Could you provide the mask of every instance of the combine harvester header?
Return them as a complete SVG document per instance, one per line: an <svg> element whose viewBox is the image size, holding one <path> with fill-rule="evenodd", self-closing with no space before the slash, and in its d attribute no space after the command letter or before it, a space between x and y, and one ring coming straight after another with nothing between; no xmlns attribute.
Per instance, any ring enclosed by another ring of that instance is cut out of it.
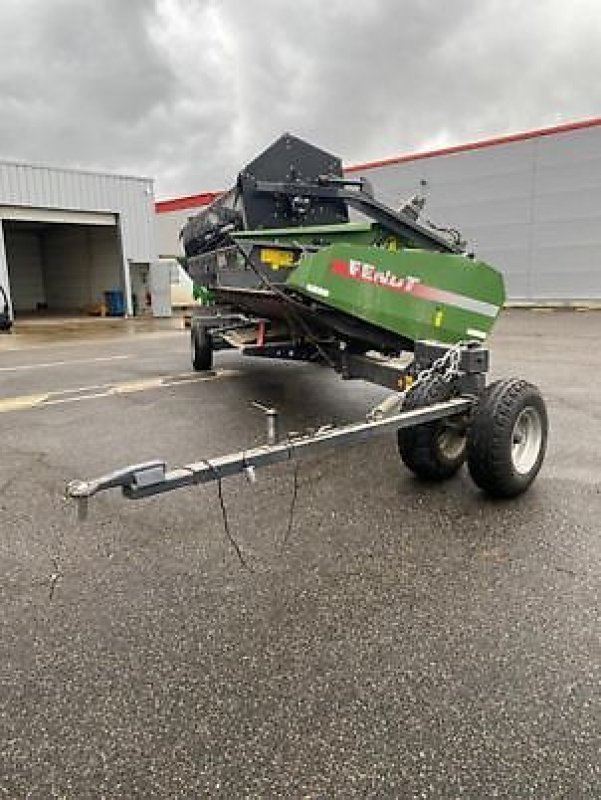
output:
<svg viewBox="0 0 601 800"><path fill-rule="evenodd" d="M401 460L423 480L438 481L450 478L466 463L476 485L494 497L514 497L527 489L538 473L545 455L548 425L544 401L537 388L518 378L486 383L490 357L484 344L506 299L501 272L470 254L458 231L421 221L424 199L415 196L396 210L378 201L366 179L345 179L339 158L286 133L240 172L234 187L189 221L181 232L190 275L210 300L191 320L192 367L199 371L212 369L215 352L224 347L235 347L242 355L323 363L337 371L343 379L361 379L385 386L394 392L382 404L368 412L364 421L299 437L278 437L276 409L266 409L269 436L262 448L196 462L170 472L162 460L128 467L93 481L74 481L67 494L78 501L83 516L89 498L100 491L120 486L127 498L139 498L244 472L251 478L260 466L297 457L315 449L353 443L396 431ZM364 217L364 221L351 220L350 210Z"/></svg>

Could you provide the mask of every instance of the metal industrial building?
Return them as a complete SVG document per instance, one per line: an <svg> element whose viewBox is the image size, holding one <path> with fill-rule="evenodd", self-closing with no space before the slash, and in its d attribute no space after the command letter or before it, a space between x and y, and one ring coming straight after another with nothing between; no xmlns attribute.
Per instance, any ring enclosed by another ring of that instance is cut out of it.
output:
<svg viewBox="0 0 601 800"><path fill-rule="evenodd" d="M427 201L424 217L439 224L459 229L477 255L504 271L509 300L531 303L546 302L574 303L601 300L601 118L584 121L345 168L349 175L364 175L372 184L377 195L393 207L414 194L426 195ZM187 218L213 198L211 193L157 203L160 252L181 253L177 232Z"/></svg>
<svg viewBox="0 0 601 800"><path fill-rule="evenodd" d="M142 306L148 297L149 267L156 260L153 180L146 178L100 174L83 171L0 161L0 284L7 292L12 315L16 317L40 312L81 313L102 302L106 291L123 292L125 312L132 315L135 304Z"/></svg>

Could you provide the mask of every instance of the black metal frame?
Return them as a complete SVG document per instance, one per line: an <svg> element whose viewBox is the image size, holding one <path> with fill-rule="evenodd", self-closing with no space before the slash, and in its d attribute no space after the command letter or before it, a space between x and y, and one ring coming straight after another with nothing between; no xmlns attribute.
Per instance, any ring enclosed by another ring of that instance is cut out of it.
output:
<svg viewBox="0 0 601 800"><path fill-rule="evenodd" d="M305 337L296 342L291 340L271 341L261 344L248 344L238 348L243 355L247 356L285 360L312 362L324 360L346 380L362 380L380 385L397 392L406 389L408 378L412 379L422 370L429 368L448 351L449 346L441 343L420 341L415 343L413 357L409 363L400 363L399 358L387 358L377 354L355 352L342 341L330 338L309 340ZM489 368L489 351L477 342L468 342L461 347L458 367L459 373L457 380L459 393L469 395L479 394L485 386L485 375ZM269 324L269 320L232 312L228 314L218 313L206 315L198 314L192 317L192 325L209 329L215 349L232 348L226 337L228 332L249 329L262 323Z"/></svg>
<svg viewBox="0 0 601 800"><path fill-rule="evenodd" d="M249 184L258 195L267 195L293 197L304 197L327 201L337 200L344 201L401 238L410 241L413 246L450 253L462 254L464 250L461 246L452 242L432 229L421 224L409 215L400 211L395 211L374 198L370 192L365 190L366 185L363 181L349 180L320 176L317 183L297 181L293 183L255 180ZM355 189L346 188L354 185Z"/></svg>

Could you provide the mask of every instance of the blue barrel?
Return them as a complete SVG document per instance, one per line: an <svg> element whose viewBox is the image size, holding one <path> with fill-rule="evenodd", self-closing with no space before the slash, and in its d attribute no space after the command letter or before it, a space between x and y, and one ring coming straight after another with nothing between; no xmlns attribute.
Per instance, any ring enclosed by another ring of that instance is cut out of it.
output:
<svg viewBox="0 0 601 800"><path fill-rule="evenodd" d="M125 305L124 292L121 290L104 291L105 303L107 307L107 312L109 316L117 317L125 315Z"/></svg>

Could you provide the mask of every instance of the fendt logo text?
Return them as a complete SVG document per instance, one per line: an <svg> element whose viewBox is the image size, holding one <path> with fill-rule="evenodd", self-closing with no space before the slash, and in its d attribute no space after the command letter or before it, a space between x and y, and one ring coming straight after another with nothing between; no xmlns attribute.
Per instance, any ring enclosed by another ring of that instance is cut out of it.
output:
<svg viewBox="0 0 601 800"><path fill-rule="evenodd" d="M377 269L377 267L368 263L352 259L348 261L338 260L331 261L331 272L342 277L380 286L404 293L411 293L413 289L416 285L421 283L421 279L411 276L399 276L395 275L388 270L383 271Z"/></svg>

